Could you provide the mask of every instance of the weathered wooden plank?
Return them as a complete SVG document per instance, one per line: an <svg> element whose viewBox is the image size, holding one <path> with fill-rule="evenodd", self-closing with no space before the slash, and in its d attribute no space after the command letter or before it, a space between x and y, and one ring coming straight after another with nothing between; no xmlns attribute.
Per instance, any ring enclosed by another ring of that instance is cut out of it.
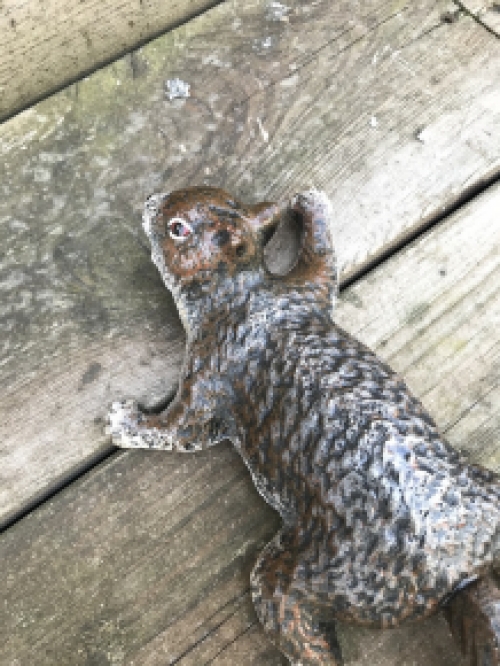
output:
<svg viewBox="0 0 500 666"><path fill-rule="evenodd" d="M181 67L205 80L204 98L217 79L222 56L233 59L235 71L254 93L273 71L278 77L288 73L291 59L300 63L345 28L338 15L336 27L325 1L307 7L301 2L289 7L261 2L249 3L244 13L235 4L217 9L145 49L0 126L3 200L0 204L1 237L7 250L0 259L1 317L5 332L0 371L3 389L0 425L4 460L0 498L0 524L58 485L101 451L110 450L99 417L123 386L151 405L171 390L181 359L184 337L174 308L159 280L140 235L139 212L142 199L178 161L178 145L172 148L163 136L184 112L165 97L164 84ZM268 64L259 50L263 29L277 59ZM196 111L180 134L180 140L199 130ZM204 161L197 147L187 145L186 156L201 167ZM217 117L202 124L206 137L217 136ZM148 122L157 112L159 103L166 120L148 131ZM301 39L303 17L310 17L308 39ZM226 104L239 91L228 85Z"/></svg>
<svg viewBox="0 0 500 666"><path fill-rule="evenodd" d="M474 0L459 0L461 1L456 3L471 13L479 22L490 30L500 38L500 3L494 1Z"/></svg>
<svg viewBox="0 0 500 666"><path fill-rule="evenodd" d="M178 0L166 2L159 0L136 1L128 0L93 0L65 2L61 0L36 1L27 3L14 0L5 0L0 7L0 121L18 112L57 90L153 38L217 4L221 0Z"/></svg>
<svg viewBox="0 0 500 666"><path fill-rule="evenodd" d="M144 248L138 217L144 196L155 189L202 182L223 186L246 199L278 198L311 184L327 189L335 210L334 228L344 279L456 201L465 189L496 172L500 164L499 101L500 51L497 40L471 19L460 15L454 23L441 20L447 3L422 0L418 3L371 1L353 14L353 3L288 3L286 7L255 0L244 5L225 3L119 62L1 126L0 275L2 324L5 330L0 375L3 390L0 441L4 477L0 492L1 520L9 518L106 446L98 421L105 413L107 404L125 392L151 402L171 389L183 344L178 321ZM179 78L191 85L189 98L170 99L165 83ZM151 364L134 371L136 358Z"/></svg>
<svg viewBox="0 0 500 666"><path fill-rule="evenodd" d="M3 533L0 550L4 579L4 605L0 612L0 638L7 663L16 659L39 665L58 663L86 664L95 663L159 666L168 663L192 666L202 663L276 666L285 662L264 637L253 614L248 593L248 576L259 549L278 527L279 520L256 493L238 455L225 445L192 455L139 451L120 452ZM336 319L369 344L404 374L452 439L487 464L497 460L474 448L482 433L500 432L500 290L500 184L349 288L339 303ZM382 633L344 626L341 635L348 664L388 666L460 666L460 659L440 618L431 618L427 622ZM481 371L462 377L482 357ZM474 406L482 404L482 420L475 418Z"/></svg>

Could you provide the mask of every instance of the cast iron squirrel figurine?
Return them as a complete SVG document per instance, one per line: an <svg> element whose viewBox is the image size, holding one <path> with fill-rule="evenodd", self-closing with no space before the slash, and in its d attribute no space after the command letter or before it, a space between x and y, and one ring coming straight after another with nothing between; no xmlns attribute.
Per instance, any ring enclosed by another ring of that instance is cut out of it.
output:
<svg viewBox="0 0 500 666"><path fill-rule="evenodd" d="M250 579L256 612L270 638L295 666L330 666L344 663L335 633L335 619L380 627L393 627L405 619L425 617L446 604L448 619L472 665L499 665L500 605L490 571L500 558L500 480L493 472L466 464L442 438L431 418L399 377L371 351L334 324L330 314L337 287L335 260L329 232L330 206L325 195L315 190L297 195L285 204L242 205L220 189L201 187L150 196L145 204L144 227L152 245L152 258L176 302L187 333L187 351L177 396L161 414L145 414L131 401L113 404L108 429L116 446L192 451L229 439L240 453L264 499L282 515L283 527L260 555ZM265 252L270 236L287 227L296 231L299 239L295 261L278 271L269 270Z"/></svg>

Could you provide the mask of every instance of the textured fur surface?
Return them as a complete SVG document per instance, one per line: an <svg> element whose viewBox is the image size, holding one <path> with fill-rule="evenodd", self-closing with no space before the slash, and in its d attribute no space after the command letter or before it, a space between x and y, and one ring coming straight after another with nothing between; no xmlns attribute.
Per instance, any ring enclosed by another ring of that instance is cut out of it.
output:
<svg viewBox="0 0 500 666"><path fill-rule="evenodd" d="M154 195L145 203L144 227L152 246L152 257L177 304L187 332L187 353L177 396L163 413L146 415L131 401L114 404L109 417L109 431L118 446L193 451L229 438L242 457L264 499L283 516L283 528L260 555L251 577L253 601L264 628L293 665L330 665L343 663L334 628L335 618L381 627L396 626L402 619L429 616L455 589L483 576L500 555L499 480L492 472L466 464L441 436L430 416L396 373L333 322L331 312L337 286L334 253L329 231L330 209L326 196L316 190L299 194L286 203L245 206L220 189L190 188L178 192ZM265 258L270 237L291 228L298 238L296 256L276 272ZM497 659L495 632L489 632L489 651ZM497 607L482 618L483 624L498 614Z"/></svg>

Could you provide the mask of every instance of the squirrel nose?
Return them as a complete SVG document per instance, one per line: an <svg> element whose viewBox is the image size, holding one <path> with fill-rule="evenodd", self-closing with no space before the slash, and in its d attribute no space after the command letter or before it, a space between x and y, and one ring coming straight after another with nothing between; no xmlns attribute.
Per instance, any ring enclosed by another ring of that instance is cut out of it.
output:
<svg viewBox="0 0 500 666"><path fill-rule="evenodd" d="M148 236L152 233L153 229L153 225L158 213L158 199L157 195L150 195L147 199L144 205L142 220L144 230Z"/></svg>
<svg viewBox="0 0 500 666"><path fill-rule="evenodd" d="M142 219L143 221L143 227L148 236L153 230L153 225L163 202L168 197L169 193L155 193L148 196L145 202L144 206Z"/></svg>
<svg viewBox="0 0 500 666"><path fill-rule="evenodd" d="M151 193L146 199L144 207L149 212L157 212L160 204L168 197L169 193Z"/></svg>

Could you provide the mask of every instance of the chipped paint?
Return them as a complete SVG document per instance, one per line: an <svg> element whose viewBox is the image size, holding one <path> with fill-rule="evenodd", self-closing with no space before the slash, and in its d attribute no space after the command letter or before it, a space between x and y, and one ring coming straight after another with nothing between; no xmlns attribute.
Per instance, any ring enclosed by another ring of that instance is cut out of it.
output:
<svg viewBox="0 0 500 666"><path fill-rule="evenodd" d="M165 84L167 93L169 100L180 99L185 99L190 97L190 84L178 78L173 79L168 79Z"/></svg>

